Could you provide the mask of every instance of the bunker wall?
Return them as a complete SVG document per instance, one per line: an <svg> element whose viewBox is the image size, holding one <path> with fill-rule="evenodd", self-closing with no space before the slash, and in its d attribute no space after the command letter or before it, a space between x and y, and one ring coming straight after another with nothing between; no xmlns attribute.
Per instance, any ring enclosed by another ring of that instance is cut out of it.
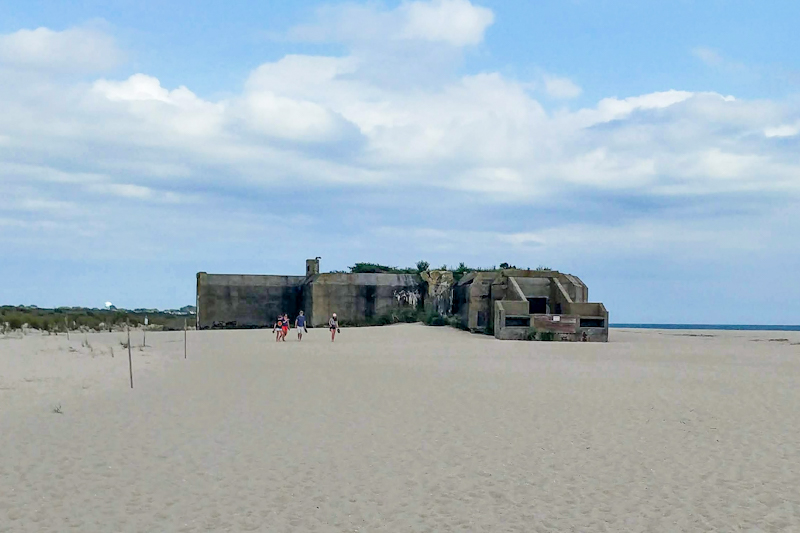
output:
<svg viewBox="0 0 800 533"><path fill-rule="evenodd" d="M271 327L279 313L287 313L293 321L300 307L302 291L301 286L305 278L300 276L240 275L229 275L198 273L197 278L197 325L198 329L221 328L242 328Z"/></svg>
<svg viewBox="0 0 800 533"><path fill-rule="evenodd" d="M395 310L421 308L424 302L425 287L420 277L415 275L395 274L322 274L316 277L304 288L303 304L312 326L326 326L332 313L336 312L341 324L368 324Z"/></svg>

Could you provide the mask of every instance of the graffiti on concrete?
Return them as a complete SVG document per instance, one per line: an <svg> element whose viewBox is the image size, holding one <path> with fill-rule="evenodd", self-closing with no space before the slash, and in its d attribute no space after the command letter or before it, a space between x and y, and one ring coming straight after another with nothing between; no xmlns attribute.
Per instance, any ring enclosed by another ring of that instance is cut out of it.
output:
<svg viewBox="0 0 800 533"><path fill-rule="evenodd" d="M407 305L412 307L416 307L420 299L420 294L418 290L409 290L402 289L394 291L394 297L400 305Z"/></svg>

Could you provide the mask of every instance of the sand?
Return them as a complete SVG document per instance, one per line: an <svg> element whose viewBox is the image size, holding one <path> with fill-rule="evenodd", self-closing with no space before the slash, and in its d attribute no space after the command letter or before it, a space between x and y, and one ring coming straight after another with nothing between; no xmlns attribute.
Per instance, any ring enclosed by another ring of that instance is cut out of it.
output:
<svg viewBox="0 0 800 533"><path fill-rule="evenodd" d="M189 332L189 359L183 360L183 333L151 333L141 352L134 333L134 390L129 389L127 352L119 345L123 334L93 334L83 337L29 335L22 338L0 338L0 531L27 532L102 531L320 531L610 531L800 531L800 343L800 334L780 332L696 332L612 330L609 344L504 342L451 329L407 325L345 330L333 345L324 330L312 330L303 342L276 344L268 331Z"/></svg>

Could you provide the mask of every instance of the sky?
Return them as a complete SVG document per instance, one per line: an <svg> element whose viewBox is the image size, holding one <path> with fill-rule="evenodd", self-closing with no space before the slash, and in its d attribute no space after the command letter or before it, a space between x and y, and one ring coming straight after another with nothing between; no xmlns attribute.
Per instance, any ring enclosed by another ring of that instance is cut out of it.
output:
<svg viewBox="0 0 800 533"><path fill-rule="evenodd" d="M0 304L52 306L178 307L195 302L195 273L303 274L305 259L320 256L322 271L343 270L358 261L409 267L419 260L445 265L549 267L576 275L588 285L590 300L605 303L612 322L800 324L800 246L800 36L800 3L795 1L667 0L429 0L372 2L256 1L0 0Z"/></svg>

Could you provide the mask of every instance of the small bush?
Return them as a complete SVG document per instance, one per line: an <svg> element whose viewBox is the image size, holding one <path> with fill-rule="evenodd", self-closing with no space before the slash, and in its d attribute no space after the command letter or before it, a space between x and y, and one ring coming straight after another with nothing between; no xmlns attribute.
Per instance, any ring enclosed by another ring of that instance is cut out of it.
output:
<svg viewBox="0 0 800 533"><path fill-rule="evenodd" d="M553 341L555 338L555 333L550 331L544 331L540 333L539 334L539 339L542 341Z"/></svg>
<svg viewBox="0 0 800 533"><path fill-rule="evenodd" d="M10 329L14 330L21 329L23 324L23 323L20 317L15 315L13 315L8 317L7 322L8 324Z"/></svg>
<svg viewBox="0 0 800 533"><path fill-rule="evenodd" d="M384 314L375 319L375 325L379 325L379 326L391 324L393 323L393 316L389 314Z"/></svg>
<svg viewBox="0 0 800 533"><path fill-rule="evenodd" d="M462 326L461 321L458 317L452 316L447 319L447 324L451 327L462 329L463 329Z"/></svg>
<svg viewBox="0 0 800 533"><path fill-rule="evenodd" d="M424 316L423 321L426 325L433 326L442 326L446 324L446 319L435 311L430 309Z"/></svg>
<svg viewBox="0 0 800 533"><path fill-rule="evenodd" d="M530 327L527 332L526 337L528 341L535 341L537 338L537 332L535 328L531 327Z"/></svg>
<svg viewBox="0 0 800 533"><path fill-rule="evenodd" d="M409 308L402 308L394 315L396 318L395 322L412 323L420 321L419 313L417 309Z"/></svg>

